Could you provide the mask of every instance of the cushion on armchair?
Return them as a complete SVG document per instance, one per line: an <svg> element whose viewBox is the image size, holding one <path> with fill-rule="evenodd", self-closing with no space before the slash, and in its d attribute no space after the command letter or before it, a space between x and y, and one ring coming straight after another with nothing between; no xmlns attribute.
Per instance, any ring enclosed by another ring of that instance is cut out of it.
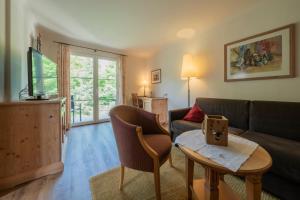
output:
<svg viewBox="0 0 300 200"><path fill-rule="evenodd" d="M147 143L159 156L160 160L162 160L166 158L166 156L168 156L171 150L172 144L170 136L166 135L158 134L150 134L148 135L144 135L144 138Z"/></svg>

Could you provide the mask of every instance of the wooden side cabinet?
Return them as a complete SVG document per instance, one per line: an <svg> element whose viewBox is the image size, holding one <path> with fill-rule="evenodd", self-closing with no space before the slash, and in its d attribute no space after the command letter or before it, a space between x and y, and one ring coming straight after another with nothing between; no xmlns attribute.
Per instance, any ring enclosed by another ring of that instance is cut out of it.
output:
<svg viewBox="0 0 300 200"><path fill-rule="evenodd" d="M159 120L161 124L166 124L168 121L167 114L168 116L168 100L167 98L157 97L153 98L147 97L138 97L142 99L143 103L143 107L146 111L158 114L159 116Z"/></svg>
<svg viewBox="0 0 300 200"><path fill-rule="evenodd" d="M58 173L62 171L64 166L62 161L63 151L65 143L66 124L65 117L65 99L55 99L57 100L34 101L28 101L4 103L0 103L0 186L0 190L9 188L28 181L39 178L46 175Z"/></svg>

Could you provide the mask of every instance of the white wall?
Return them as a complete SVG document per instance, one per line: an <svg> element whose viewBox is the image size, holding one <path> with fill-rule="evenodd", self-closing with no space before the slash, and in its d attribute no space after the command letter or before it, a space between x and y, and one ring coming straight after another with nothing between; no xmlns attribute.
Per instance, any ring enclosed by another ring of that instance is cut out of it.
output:
<svg viewBox="0 0 300 200"><path fill-rule="evenodd" d="M5 53L5 2L6 1L2 0L0 2L0 102L4 100L4 67L5 63L4 59Z"/></svg>
<svg viewBox="0 0 300 200"><path fill-rule="evenodd" d="M27 51L29 46L31 42L30 37L34 32L34 18L30 11L26 6L26 0L12 0L8 1L1 1L1 7L6 2L8 8L6 12L10 13L5 20L7 24L9 24L10 29L6 31L10 33L5 39L9 41L9 45L4 48L6 52L6 57L9 61L7 66L5 66L5 72L0 74L5 74L5 78L1 79L5 86L5 95L4 99L9 101L12 100L18 100L18 94L20 90L24 88L27 84ZM4 12L1 12L1 16ZM5 29L3 30L5 33Z"/></svg>
<svg viewBox="0 0 300 200"><path fill-rule="evenodd" d="M24 47L24 39L25 41L24 35L25 35L23 26L24 22L24 15L23 4L22 6L23 1L19 2L16 0L12 0L11 3L11 14L10 18L11 22L10 41L10 61L11 69L10 67L11 77L10 85L11 95L11 99L14 100L18 98L18 93L21 89L22 75L25 68L26 62L24 58L25 55L23 51Z"/></svg>
<svg viewBox="0 0 300 200"><path fill-rule="evenodd" d="M149 84L149 74L146 60L145 59L133 56L129 56L125 57L125 99L127 104L131 105L132 103L131 94L134 93L138 93L139 97L144 95L144 91L143 82L145 79ZM147 96L151 93L149 86L144 88Z"/></svg>
<svg viewBox="0 0 300 200"><path fill-rule="evenodd" d="M225 21L207 32L200 35L196 35L193 39L181 41L178 41L163 48L154 56L149 61L149 65L153 68L162 68L162 84L152 85L152 89L155 96L163 96L164 93L168 93L170 109L184 107L187 105L187 85L186 81L180 79L181 62L182 56L186 53L192 53L197 56L202 71L202 75L201 79L191 80L191 104L194 102L196 97L200 96L205 97L228 98L258 100L300 101L300 79L298 71L300 70L299 62L300 56L299 52L296 52L296 64L297 78L265 80L230 82L224 82L224 44L253 35L296 22L296 38L300 37L300 0L266 0L258 4L255 8L244 14L236 17L229 21ZM296 39L296 49L300 50L300 40Z"/></svg>

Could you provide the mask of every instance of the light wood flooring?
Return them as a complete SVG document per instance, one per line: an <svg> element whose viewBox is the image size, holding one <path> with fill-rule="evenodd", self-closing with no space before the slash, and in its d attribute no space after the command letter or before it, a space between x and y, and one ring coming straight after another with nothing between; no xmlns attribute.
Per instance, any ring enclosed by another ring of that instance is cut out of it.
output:
<svg viewBox="0 0 300 200"><path fill-rule="evenodd" d="M55 175L48 176L17 187L9 191L0 192L0 200L33 200L37 199L42 200L87 200L91 199L91 194L89 186L89 178L93 176L119 166L119 161L117 149L115 141L110 123L101 123L103 124L92 125L73 128L69 131L68 142L64 164L65 166L63 173Z"/></svg>

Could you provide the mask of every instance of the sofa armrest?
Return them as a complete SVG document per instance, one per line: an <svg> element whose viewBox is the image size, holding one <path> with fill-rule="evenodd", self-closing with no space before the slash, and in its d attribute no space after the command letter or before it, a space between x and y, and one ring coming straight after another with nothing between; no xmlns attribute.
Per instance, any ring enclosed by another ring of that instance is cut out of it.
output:
<svg viewBox="0 0 300 200"><path fill-rule="evenodd" d="M191 108L184 108L182 109L170 110L169 113L169 125L171 125L171 122L175 120L183 119L184 116L189 112Z"/></svg>

